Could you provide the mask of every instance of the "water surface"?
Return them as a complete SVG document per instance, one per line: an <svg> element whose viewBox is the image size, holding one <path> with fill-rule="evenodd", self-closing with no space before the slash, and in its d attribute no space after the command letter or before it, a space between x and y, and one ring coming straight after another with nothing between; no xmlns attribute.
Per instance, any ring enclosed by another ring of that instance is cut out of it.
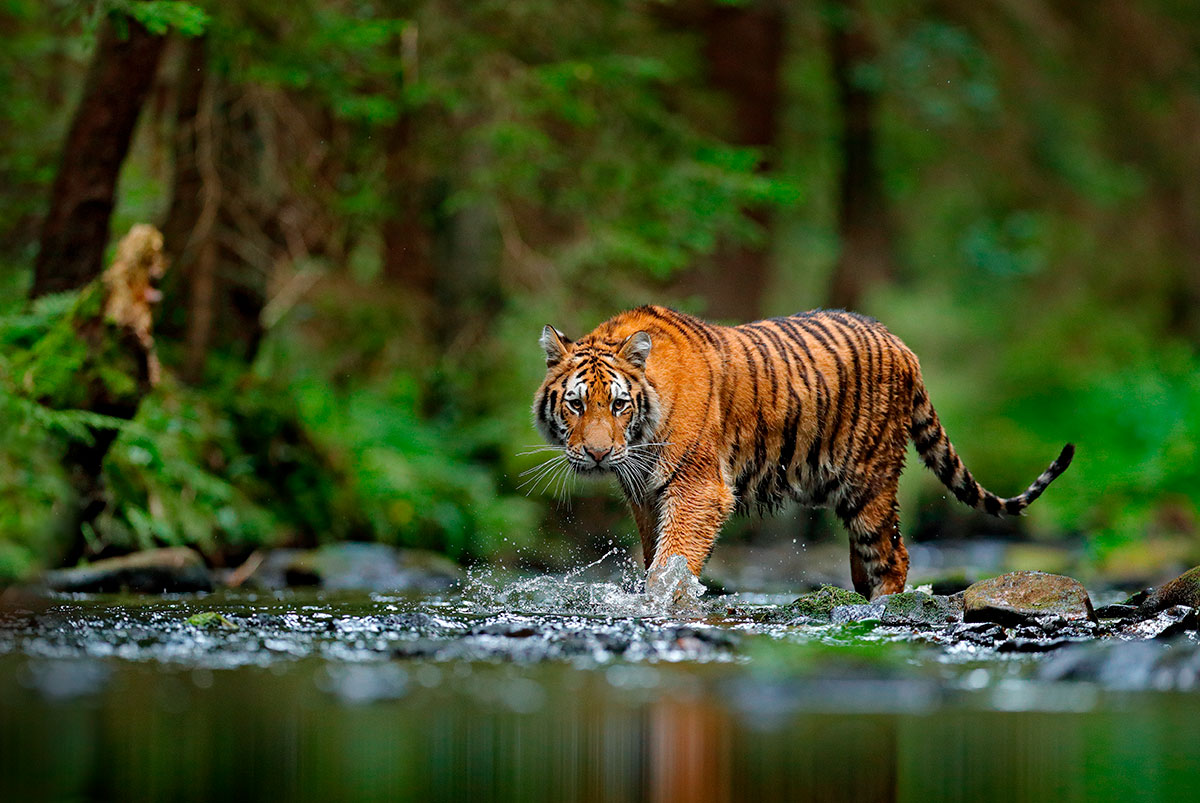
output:
<svg viewBox="0 0 1200 803"><path fill-rule="evenodd" d="M566 576L513 579L476 575L461 589L439 595L239 591L188 597L59 597L5 611L0 622L0 799L9 800L122 798L144 800L297 799L729 800L733 799L862 800L1126 800L1193 799L1200 786L1200 646L1193 635L1164 642L1092 642L1031 654L1001 654L990 648L863 623L838 626L763 622L788 598L763 595L707 598L682 613L640 593L629 571L597 580L594 570ZM219 613L235 628L187 621L206 611Z"/></svg>

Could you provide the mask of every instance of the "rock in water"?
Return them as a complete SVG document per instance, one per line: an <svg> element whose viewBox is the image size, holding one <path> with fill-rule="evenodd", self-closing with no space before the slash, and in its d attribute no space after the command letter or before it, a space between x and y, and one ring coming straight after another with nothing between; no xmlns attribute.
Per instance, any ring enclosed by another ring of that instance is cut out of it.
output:
<svg viewBox="0 0 1200 803"><path fill-rule="evenodd" d="M835 607L867 605L868 600L858 593L829 585L823 585L816 591L802 596L785 606L786 613L806 621L829 621Z"/></svg>
<svg viewBox="0 0 1200 803"><path fill-rule="evenodd" d="M286 565L285 574L289 585L318 585L328 590L417 591L443 591L463 579L462 569L452 560L434 552L415 549L401 549L378 543L345 542L327 545L313 551L299 553Z"/></svg>
<svg viewBox="0 0 1200 803"><path fill-rule="evenodd" d="M1200 620L1195 609L1188 606L1179 605L1165 609L1145 619L1127 624L1115 634L1123 638L1168 638L1191 631L1200 630Z"/></svg>
<svg viewBox="0 0 1200 803"><path fill-rule="evenodd" d="M1191 608L1200 608L1200 565L1151 592L1141 604L1139 610L1140 615L1147 616L1175 606L1187 606Z"/></svg>
<svg viewBox="0 0 1200 803"><path fill-rule="evenodd" d="M195 551L185 546L147 550L120 557L100 560L85 566L48 572L42 580L50 590L65 592L112 593L125 591L137 593L170 593L211 591L213 586L210 573L202 557Z"/></svg>
<svg viewBox="0 0 1200 803"><path fill-rule="evenodd" d="M946 630L946 634L954 643L990 647L1005 639L1005 630L997 624L986 622L962 623L952 626Z"/></svg>
<svg viewBox="0 0 1200 803"><path fill-rule="evenodd" d="M884 604L881 620L882 624L893 626L937 626L960 622L962 618L962 607L956 604L957 600L948 596L932 595L917 591L908 591L879 598Z"/></svg>
<svg viewBox="0 0 1200 803"><path fill-rule="evenodd" d="M464 580L465 574L459 565L445 556L426 550L398 548L376 543L345 542L327 545L313 550L279 548L271 550L235 572L238 580L231 585L273 589L293 587L318 587L329 590L364 590L380 592L405 591L441 592Z"/></svg>
<svg viewBox="0 0 1200 803"><path fill-rule="evenodd" d="M1100 619L1113 619L1124 620L1137 618L1139 610L1137 606L1133 605L1116 603L1104 606L1095 610L1096 615Z"/></svg>
<svg viewBox="0 0 1200 803"><path fill-rule="evenodd" d="M909 591L880 597L867 604L839 604L833 608L829 616L832 623L841 624L858 621L877 620L883 625L924 629L962 622L961 601L955 597L932 595L917 591ZM809 599L816 597L818 602L824 589L794 602L789 607L805 602L811 607L814 603ZM849 595L853 593L835 589L843 595Z"/></svg>
<svg viewBox="0 0 1200 803"><path fill-rule="evenodd" d="M878 621L882 618L884 610L884 603L880 600L872 603L851 605L840 605L833 608L830 615L831 624L845 624L864 621Z"/></svg>
<svg viewBox="0 0 1200 803"><path fill-rule="evenodd" d="M1081 584L1072 578L1035 571L1017 571L977 583L968 588L964 594L964 620L968 622L990 621L1006 625L1015 625L1035 622L1042 617L1055 614L1069 621L1097 621L1089 596Z"/></svg>

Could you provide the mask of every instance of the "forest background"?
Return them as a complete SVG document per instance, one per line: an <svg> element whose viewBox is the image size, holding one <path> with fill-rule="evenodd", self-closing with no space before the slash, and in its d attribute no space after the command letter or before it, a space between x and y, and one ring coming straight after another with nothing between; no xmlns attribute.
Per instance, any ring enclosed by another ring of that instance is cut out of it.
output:
<svg viewBox="0 0 1200 803"><path fill-rule="evenodd" d="M12 580L48 566L157 545L193 544L216 566L236 565L256 548L360 539L436 549L459 559L556 565L636 536L613 487L582 482L563 503L547 487L521 488L521 474L538 462L529 407L545 366L536 338L548 321L575 337L622 308L654 301L730 323L830 305L878 316L920 355L930 393L954 441L978 478L1002 495L1022 489L1069 440L1079 445L1075 464L1019 523L998 524L955 507L933 477L914 467L902 485L904 532L916 540L983 533L1080 542L1096 566L1200 558L1200 5L1182 0L853 0L801 3L772 0L256 0L173 2L2 0L0 21L0 579ZM61 353L30 346L62 324L133 222L158 225L170 260L154 334L163 376L125 416L102 414L85 391L64 404L29 390L29 371L70 373ZM724 538L753 543L842 537L828 518L795 512L775 520L743 519Z"/></svg>

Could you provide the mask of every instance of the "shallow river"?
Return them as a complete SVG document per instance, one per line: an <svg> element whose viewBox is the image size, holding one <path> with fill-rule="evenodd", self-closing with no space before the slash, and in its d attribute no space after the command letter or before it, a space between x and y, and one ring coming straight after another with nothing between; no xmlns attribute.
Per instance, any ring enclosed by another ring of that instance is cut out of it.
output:
<svg viewBox="0 0 1200 803"><path fill-rule="evenodd" d="M764 624L762 618L791 597L727 596L708 599L686 613L670 613L623 582L554 577L507 581L482 575L461 590L433 596L267 592L148 598L81 596L26 601L0 614L0 800L420 799L605 800L1200 800L1200 643L1193 634L1166 641L1078 643L1036 653L1002 654L991 648L859 622L843 626Z"/></svg>

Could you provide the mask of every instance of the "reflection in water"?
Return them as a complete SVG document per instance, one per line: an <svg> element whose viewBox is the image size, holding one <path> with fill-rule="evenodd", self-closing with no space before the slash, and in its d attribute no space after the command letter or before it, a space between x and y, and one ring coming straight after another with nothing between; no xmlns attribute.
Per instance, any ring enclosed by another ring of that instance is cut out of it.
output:
<svg viewBox="0 0 1200 803"><path fill-rule="evenodd" d="M1088 712L991 711L985 692L972 692L924 713L796 711L765 723L724 693L733 667L682 668L660 666L637 678L554 666L459 666L426 673L427 666L381 664L346 668L340 676L321 662L305 661L274 670L169 671L151 666L117 665L103 690L68 700L11 680L24 672L8 656L0 664L0 800L119 799L186 801L219 799L610 800L1010 800L1193 799L1200 786L1200 698L1147 693L1107 699ZM61 678L73 670L64 663L53 670Z"/></svg>
<svg viewBox="0 0 1200 803"><path fill-rule="evenodd" d="M680 698L655 701L649 708L649 733L647 738L650 800L665 802L686 800L701 803L730 800L732 791L730 787L728 737L732 724L707 698Z"/></svg>

